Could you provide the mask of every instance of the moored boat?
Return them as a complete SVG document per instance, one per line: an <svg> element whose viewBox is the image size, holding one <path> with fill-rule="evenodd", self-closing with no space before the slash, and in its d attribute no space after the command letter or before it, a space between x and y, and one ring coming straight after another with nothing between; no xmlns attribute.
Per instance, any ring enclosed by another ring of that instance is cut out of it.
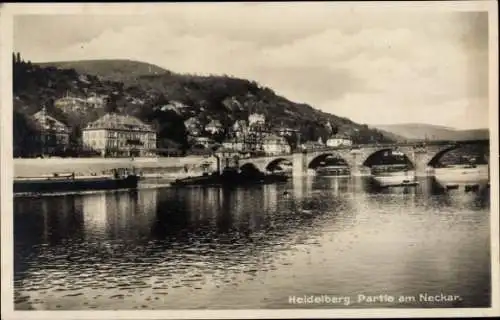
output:
<svg viewBox="0 0 500 320"><path fill-rule="evenodd" d="M134 173L122 172L116 169L113 175L105 175L77 176L73 173L64 173L60 174L56 173L51 176L31 177L18 177L14 179L13 189L14 193L41 193L64 192L86 191L103 190L128 189L134 189L138 187L139 176Z"/></svg>
<svg viewBox="0 0 500 320"><path fill-rule="evenodd" d="M416 180L414 171L409 169L407 165L377 165L372 167L371 172L374 183L378 186L383 188L388 187L393 187L402 186L404 187L415 186L419 183Z"/></svg>
<svg viewBox="0 0 500 320"><path fill-rule="evenodd" d="M326 176L350 176L350 170L348 166L334 165L324 165L326 166L321 166L316 169L316 173L319 175Z"/></svg>
<svg viewBox="0 0 500 320"><path fill-rule="evenodd" d="M280 174L248 173L232 171L226 171L222 173L213 173L209 174L207 173L201 176L191 177L176 180L171 183L172 186L234 186L252 184L265 184L282 182L286 182L288 179L287 175Z"/></svg>

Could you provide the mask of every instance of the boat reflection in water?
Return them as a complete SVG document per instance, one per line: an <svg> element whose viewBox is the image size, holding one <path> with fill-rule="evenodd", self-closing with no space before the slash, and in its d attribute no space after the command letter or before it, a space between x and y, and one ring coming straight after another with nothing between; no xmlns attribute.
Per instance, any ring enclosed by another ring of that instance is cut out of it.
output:
<svg viewBox="0 0 500 320"><path fill-rule="evenodd" d="M400 186L405 187L416 186L418 183L415 176L415 171L410 169L408 165L404 164L391 164L389 165L373 165L371 169L372 181L375 186L383 188L392 187L396 187Z"/></svg>
<svg viewBox="0 0 500 320"><path fill-rule="evenodd" d="M349 166L344 160L331 155L326 157L324 161L321 161L316 169L316 174L320 176L348 177L350 177L351 174Z"/></svg>
<svg viewBox="0 0 500 320"><path fill-rule="evenodd" d="M444 186L451 184L459 184L475 182L484 182L489 180L489 174L488 165L465 164L467 165L451 165L435 169L435 176L437 181Z"/></svg>
<svg viewBox="0 0 500 320"><path fill-rule="evenodd" d="M489 170L488 165L464 164L466 165L450 165L435 169L435 180L438 188L448 191L455 190L462 190L466 192L475 191L486 191L489 187Z"/></svg>
<svg viewBox="0 0 500 320"><path fill-rule="evenodd" d="M221 173L206 173L201 176L184 178L185 179L178 179L171 183L172 186L232 186L254 184L263 184L285 182L288 180L288 176L281 174L266 174L256 170L247 170L241 171L231 168L227 168Z"/></svg>
<svg viewBox="0 0 500 320"><path fill-rule="evenodd" d="M350 170L348 166L340 165L324 165L326 166L321 166L316 169L316 173L321 176L326 176L345 177L350 177Z"/></svg>

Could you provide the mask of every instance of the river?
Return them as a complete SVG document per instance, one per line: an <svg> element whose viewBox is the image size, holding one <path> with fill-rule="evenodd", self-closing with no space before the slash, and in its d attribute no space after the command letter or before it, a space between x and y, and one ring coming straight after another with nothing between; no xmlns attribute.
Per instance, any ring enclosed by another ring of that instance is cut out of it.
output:
<svg viewBox="0 0 500 320"><path fill-rule="evenodd" d="M371 191L360 178L301 177L284 184L236 188L232 190L213 188L161 188L88 194L29 197L14 197L15 306L17 310L211 309L404 307L488 307L490 303L490 210L488 193L455 190L442 194L433 191L431 180L423 180L414 188ZM314 304L292 303L302 296L331 297ZM457 296L451 301L430 302L421 297L425 295ZM396 300L379 297L377 301L365 298L387 294ZM402 296L416 299L397 300Z"/></svg>

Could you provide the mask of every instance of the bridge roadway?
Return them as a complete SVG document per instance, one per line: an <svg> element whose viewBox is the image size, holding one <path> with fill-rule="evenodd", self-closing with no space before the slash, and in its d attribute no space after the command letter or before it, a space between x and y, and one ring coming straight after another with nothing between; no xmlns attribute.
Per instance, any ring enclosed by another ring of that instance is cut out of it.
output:
<svg viewBox="0 0 500 320"><path fill-rule="evenodd" d="M434 174L432 168L436 166L441 158L446 153L466 145L477 145L485 147L485 150L489 150L489 139L482 140L454 141L438 141L414 142L391 144L379 144L359 145L335 147L328 147L289 154L259 157L243 159L239 159L239 167L248 166L253 166L263 172L267 171L275 165L285 161L293 162L293 175L304 175L308 169L314 168L316 163L318 163L330 156L334 156L343 159L349 165L352 175L357 176L363 175L368 169L367 164L371 158L382 152L391 150L401 152L407 156L414 166L416 176L429 176ZM485 152L486 159L489 161L489 153Z"/></svg>

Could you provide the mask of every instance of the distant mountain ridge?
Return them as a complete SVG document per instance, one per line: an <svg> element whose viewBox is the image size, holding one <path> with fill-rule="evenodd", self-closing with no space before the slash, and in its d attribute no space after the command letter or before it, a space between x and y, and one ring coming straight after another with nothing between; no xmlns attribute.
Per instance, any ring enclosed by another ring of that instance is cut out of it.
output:
<svg viewBox="0 0 500 320"><path fill-rule="evenodd" d="M382 125L377 125L371 126L380 130L392 133L396 135L401 136L408 140L420 140L424 139L435 140L464 140L489 139L489 129L481 129L461 130L449 127L436 125L417 123L408 123L406 124Z"/></svg>

